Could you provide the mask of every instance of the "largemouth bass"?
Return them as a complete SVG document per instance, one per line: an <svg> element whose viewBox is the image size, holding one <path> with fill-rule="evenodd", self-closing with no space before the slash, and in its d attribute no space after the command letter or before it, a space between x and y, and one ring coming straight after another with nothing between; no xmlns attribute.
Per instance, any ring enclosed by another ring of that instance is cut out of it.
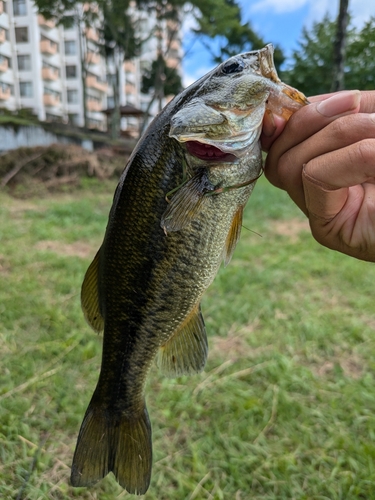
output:
<svg viewBox="0 0 375 500"><path fill-rule="evenodd" d="M83 311L88 322L97 333L104 330L103 351L100 377L80 429L72 467L71 482L75 487L92 485L112 471L120 484L131 494L144 494L149 487L152 461L151 427L145 403L144 384L154 359L166 376L197 373L204 368L207 356L207 338L200 306L201 297L214 278L222 261L229 262L240 235L243 210L261 170L262 162L259 138L266 107L287 118L307 101L305 97L279 80L273 64L273 49L270 44L261 50L246 53L230 58L173 99L154 120L137 145L121 177L115 194L103 243L86 273L81 294Z"/></svg>

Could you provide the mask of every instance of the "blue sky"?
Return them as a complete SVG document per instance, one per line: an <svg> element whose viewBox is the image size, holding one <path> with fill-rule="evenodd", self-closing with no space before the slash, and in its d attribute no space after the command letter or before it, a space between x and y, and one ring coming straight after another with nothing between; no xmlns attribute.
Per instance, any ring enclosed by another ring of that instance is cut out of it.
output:
<svg viewBox="0 0 375 500"><path fill-rule="evenodd" d="M339 7L339 0L238 0L241 6L244 21L249 21L254 30L267 42L271 42L280 45L286 56L290 55L292 50L298 47L298 42L303 26L310 27L314 21L320 21L328 11L332 17L337 16ZM186 33L184 37L184 47L187 52L184 62L184 84L188 85L210 70L213 66L209 55L203 46L197 41L192 45L192 39L189 35L189 20L186 26ZM359 28L371 16L375 16L375 0L349 0L349 6L353 21Z"/></svg>

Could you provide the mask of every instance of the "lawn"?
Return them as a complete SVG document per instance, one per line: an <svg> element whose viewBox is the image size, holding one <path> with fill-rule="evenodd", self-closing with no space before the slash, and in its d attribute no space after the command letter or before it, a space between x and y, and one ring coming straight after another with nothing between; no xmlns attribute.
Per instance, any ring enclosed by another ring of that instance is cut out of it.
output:
<svg viewBox="0 0 375 500"><path fill-rule="evenodd" d="M201 303L209 339L209 359L203 374L166 380L153 368L147 388L147 403L153 427L154 462L152 481L146 500L238 500L325 499L330 500L375 499L375 327L374 298L375 266L325 249L312 240L306 221L286 195L261 178L247 206L241 240L230 265L222 269ZM98 377L102 339L92 332L82 317L79 300L82 278L102 239L115 185L92 182L75 192L18 201L2 192L0 198L0 498L23 500L80 498L106 500L130 497L110 475L91 489L69 487L70 466L79 427Z"/></svg>

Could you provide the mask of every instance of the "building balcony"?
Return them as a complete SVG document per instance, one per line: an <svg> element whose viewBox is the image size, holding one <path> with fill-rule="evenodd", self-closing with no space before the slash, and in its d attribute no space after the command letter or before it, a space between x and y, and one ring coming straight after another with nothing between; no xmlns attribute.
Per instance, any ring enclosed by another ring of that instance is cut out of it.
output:
<svg viewBox="0 0 375 500"><path fill-rule="evenodd" d="M136 88L133 84L127 83L125 86L125 93L128 94L136 94Z"/></svg>
<svg viewBox="0 0 375 500"><path fill-rule="evenodd" d="M86 79L86 84L88 88L93 88L104 93L107 92L108 88L108 84L105 82L99 81L95 76L91 75L88 75Z"/></svg>
<svg viewBox="0 0 375 500"><path fill-rule="evenodd" d="M179 58L171 57L167 57L166 62L167 66L171 68L177 68L181 66L181 61Z"/></svg>
<svg viewBox="0 0 375 500"><path fill-rule="evenodd" d="M58 106L60 103L60 99L58 96L51 94L44 94L43 99L44 105L48 107L54 106Z"/></svg>
<svg viewBox="0 0 375 500"><path fill-rule="evenodd" d="M11 93L10 87L8 87L0 86L0 100L2 101L10 99Z"/></svg>
<svg viewBox="0 0 375 500"><path fill-rule="evenodd" d="M92 28L88 28L86 31L86 37L87 39L92 41L97 42L99 41L99 35L97 31L96 30Z"/></svg>
<svg viewBox="0 0 375 500"><path fill-rule="evenodd" d="M59 73L57 69L54 69L49 67L46 67L42 68L42 79L45 80L50 81L54 81L58 79L59 75Z"/></svg>
<svg viewBox="0 0 375 500"><path fill-rule="evenodd" d="M57 44L47 39L43 39L45 40L41 40L40 45L40 51L44 54L49 55L53 55L57 53Z"/></svg>
<svg viewBox="0 0 375 500"><path fill-rule="evenodd" d="M8 59L4 57L0 58L0 72L4 72L8 70L9 66Z"/></svg>
<svg viewBox="0 0 375 500"><path fill-rule="evenodd" d="M56 25L54 20L50 19L49 20L44 18L42 15L38 15L38 22L39 26L40 26L47 29L51 29L55 28Z"/></svg>
<svg viewBox="0 0 375 500"><path fill-rule="evenodd" d="M177 50L177 51L181 49L181 44L179 40L173 39L170 44L170 49L173 50Z"/></svg>
<svg viewBox="0 0 375 500"><path fill-rule="evenodd" d="M101 59L100 54L93 52L88 52L86 56L86 61L88 64L92 64L95 65L99 64Z"/></svg>
<svg viewBox="0 0 375 500"><path fill-rule="evenodd" d="M98 112L102 111L103 107L101 103L95 100L91 100L89 99L86 104L87 106L87 110L91 112Z"/></svg>
<svg viewBox="0 0 375 500"><path fill-rule="evenodd" d="M136 66L134 62L132 61L125 61L124 66L125 71L132 73L136 71Z"/></svg>
<svg viewBox="0 0 375 500"><path fill-rule="evenodd" d="M0 29L0 44L4 43L6 40L6 34L5 29Z"/></svg>

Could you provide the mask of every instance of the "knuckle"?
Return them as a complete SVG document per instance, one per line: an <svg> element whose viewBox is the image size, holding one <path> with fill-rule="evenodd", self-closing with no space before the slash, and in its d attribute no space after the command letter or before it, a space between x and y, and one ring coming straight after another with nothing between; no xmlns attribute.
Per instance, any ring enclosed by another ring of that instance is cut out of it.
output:
<svg viewBox="0 0 375 500"><path fill-rule="evenodd" d="M329 125L330 129L330 133L335 137L341 138L349 133L350 133L350 125L348 120L346 118L348 117L342 117L335 120Z"/></svg>
<svg viewBox="0 0 375 500"><path fill-rule="evenodd" d="M356 161L364 165L371 164L375 164L375 139L365 139L356 143L355 153L356 157Z"/></svg>

